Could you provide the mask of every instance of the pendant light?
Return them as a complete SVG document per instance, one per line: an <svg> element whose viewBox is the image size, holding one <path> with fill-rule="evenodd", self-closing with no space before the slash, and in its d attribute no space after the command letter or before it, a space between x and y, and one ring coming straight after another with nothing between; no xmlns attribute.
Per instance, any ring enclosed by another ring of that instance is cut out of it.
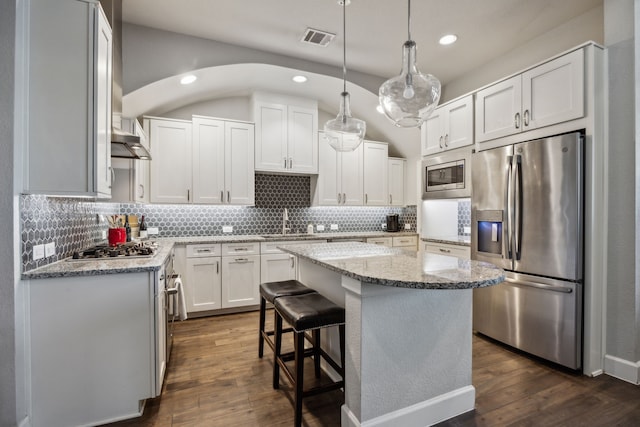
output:
<svg viewBox="0 0 640 427"><path fill-rule="evenodd" d="M403 45L403 56L402 69L400 75L392 78L383 83L379 90L379 101L384 113L396 126L405 128L421 126L424 121L433 111L437 105L440 98L441 88L439 80L431 74L420 73L416 65L416 44L411 38L410 26L411 22L411 1L408 0L408 39Z"/></svg>
<svg viewBox="0 0 640 427"><path fill-rule="evenodd" d="M343 9L343 90L341 94L339 113L335 119L327 121L324 126L325 138L327 138L329 145L337 151L342 152L354 151L362 142L366 131L366 122L352 117L350 109L350 96L346 89L346 5L349 0L339 0L338 3L342 5Z"/></svg>

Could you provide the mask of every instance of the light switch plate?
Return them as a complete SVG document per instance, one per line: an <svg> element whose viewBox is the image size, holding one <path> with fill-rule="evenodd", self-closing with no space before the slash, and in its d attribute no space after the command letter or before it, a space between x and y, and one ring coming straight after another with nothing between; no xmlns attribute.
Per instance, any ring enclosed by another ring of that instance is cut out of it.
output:
<svg viewBox="0 0 640 427"><path fill-rule="evenodd" d="M41 245L37 245L33 246L33 261L35 261L44 258L45 254L45 249L44 244L39 244Z"/></svg>
<svg viewBox="0 0 640 427"><path fill-rule="evenodd" d="M316 225L316 230L319 231L323 231L325 230L325 226L321 224L317 224L319 225Z"/></svg>
<svg viewBox="0 0 640 427"><path fill-rule="evenodd" d="M223 226L223 233L232 233L233 231L233 226Z"/></svg>
<svg viewBox="0 0 640 427"><path fill-rule="evenodd" d="M48 257L55 255L55 242L50 242L46 244L45 245L45 256Z"/></svg>
<svg viewBox="0 0 640 427"><path fill-rule="evenodd" d="M338 224L331 224L330 227L331 230L337 230L339 229Z"/></svg>

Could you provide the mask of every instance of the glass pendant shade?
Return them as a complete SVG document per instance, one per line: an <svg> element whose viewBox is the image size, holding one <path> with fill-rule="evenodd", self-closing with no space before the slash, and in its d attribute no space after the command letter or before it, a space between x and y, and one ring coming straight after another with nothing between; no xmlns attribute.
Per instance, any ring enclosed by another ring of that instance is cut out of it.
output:
<svg viewBox="0 0 640 427"><path fill-rule="evenodd" d="M403 44L403 54L402 69L400 75L390 79L381 85L379 92L379 101L384 113L396 126L405 128L412 127L419 127L430 115L438 104L441 92L441 85L438 79L432 75L421 73L416 66L416 42L409 40Z"/></svg>
<svg viewBox="0 0 640 427"><path fill-rule="evenodd" d="M366 122L362 120L351 117L350 106L350 96L348 92L342 92L339 113L335 119L327 121L324 126L325 137L328 141L329 145L339 152L343 152L354 151L362 142L366 132Z"/></svg>

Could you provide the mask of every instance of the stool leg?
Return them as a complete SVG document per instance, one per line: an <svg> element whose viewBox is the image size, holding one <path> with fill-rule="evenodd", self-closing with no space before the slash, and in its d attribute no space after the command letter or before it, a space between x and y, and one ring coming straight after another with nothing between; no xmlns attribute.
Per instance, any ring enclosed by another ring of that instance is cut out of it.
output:
<svg viewBox="0 0 640 427"><path fill-rule="evenodd" d="M278 390L279 386L279 361L281 354L282 328L282 317L278 314L277 310L274 310L274 321L275 325L274 330L274 357L273 380L273 388Z"/></svg>
<svg viewBox="0 0 640 427"><path fill-rule="evenodd" d="M266 301L262 296L260 299L259 325L259 355L258 353L259 358L263 358L264 346L264 338L263 334L265 330Z"/></svg>
<svg viewBox="0 0 640 427"><path fill-rule="evenodd" d="M346 381L345 376L345 324L340 324L339 327L340 352L340 358L341 374L343 381Z"/></svg>
<svg viewBox="0 0 640 427"><path fill-rule="evenodd" d="M320 358L321 360L320 351L320 330L315 328L312 332L313 342L313 346L314 348L313 353L315 373L316 378L320 378Z"/></svg>
<svg viewBox="0 0 640 427"><path fill-rule="evenodd" d="M304 365L304 344L305 340L304 336L304 332L294 332L295 360L295 413L294 426L300 427L302 423L302 409L303 387Z"/></svg>

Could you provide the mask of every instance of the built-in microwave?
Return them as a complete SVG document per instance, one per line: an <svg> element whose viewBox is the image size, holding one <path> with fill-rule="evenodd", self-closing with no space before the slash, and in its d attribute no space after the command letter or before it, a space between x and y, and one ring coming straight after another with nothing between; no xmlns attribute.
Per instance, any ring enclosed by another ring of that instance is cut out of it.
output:
<svg viewBox="0 0 640 427"><path fill-rule="evenodd" d="M471 197L471 176L470 172L471 160L471 147L453 150L436 155L429 156L422 161L422 188L424 200L433 199L464 198Z"/></svg>

